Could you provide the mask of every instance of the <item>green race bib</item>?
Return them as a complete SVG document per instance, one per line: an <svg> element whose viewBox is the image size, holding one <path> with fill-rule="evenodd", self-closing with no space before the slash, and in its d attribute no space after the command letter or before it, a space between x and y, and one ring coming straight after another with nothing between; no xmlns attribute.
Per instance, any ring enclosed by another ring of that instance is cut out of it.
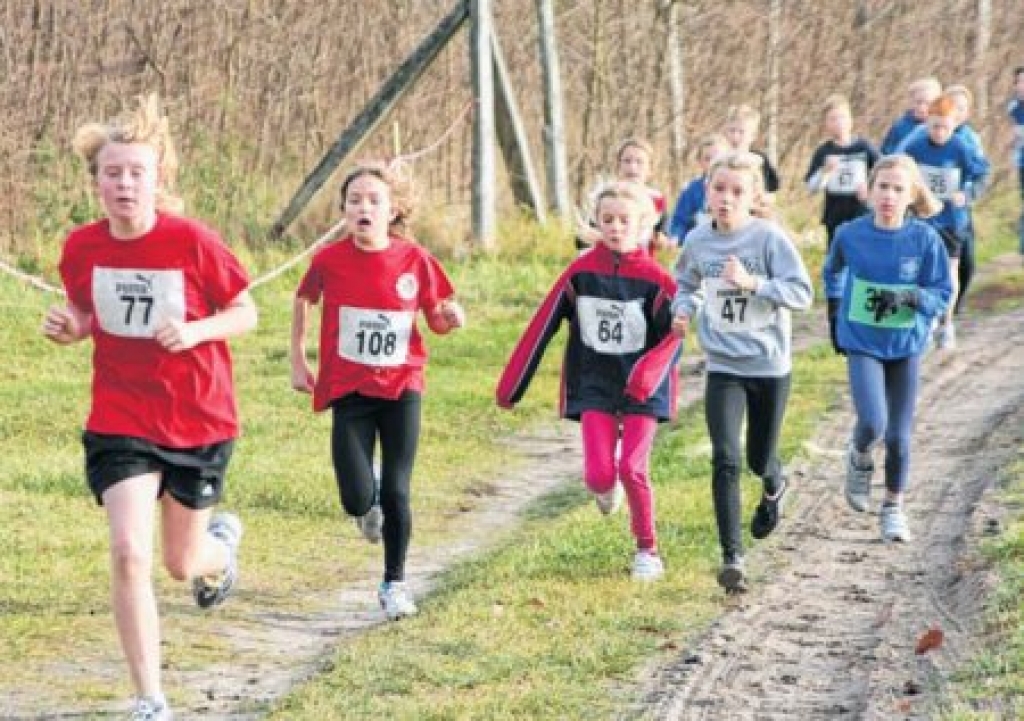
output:
<svg viewBox="0 0 1024 721"><path fill-rule="evenodd" d="M904 307L897 309L884 309L881 304L879 295L882 290L897 292L915 287L911 285L888 284L869 282L859 278L853 278L853 283L848 318L852 322L870 326L894 329L908 329L914 327L916 311L912 308Z"/></svg>

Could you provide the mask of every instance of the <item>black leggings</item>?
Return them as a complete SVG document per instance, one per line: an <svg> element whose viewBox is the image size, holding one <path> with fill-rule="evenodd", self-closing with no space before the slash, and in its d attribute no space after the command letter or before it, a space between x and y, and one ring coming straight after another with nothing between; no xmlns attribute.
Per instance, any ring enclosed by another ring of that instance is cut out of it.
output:
<svg viewBox="0 0 1024 721"><path fill-rule="evenodd" d="M743 460L740 435L745 411L747 415L746 462L751 471L762 478L766 492L774 495L782 481L782 469L777 449L790 388L790 376L758 378L750 378L712 371L707 378L705 397L705 415L713 450L712 491L720 542L724 555L729 556L742 554L741 502L740 479Z"/></svg>
<svg viewBox="0 0 1024 721"><path fill-rule="evenodd" d="M965 306L965 299L975 271L975 244L974 231L972 222L970 232L964 235L959 258L958 275L959 289L954 308L954 313L959 314Z"/></svg>
<svg viewBox="0 0 1024 721"><path fill-rule="evenodd" d="M393 400L369 397L354 393L333 402L332 457L342 505L349 515L358 517L366 514L378 498L372 463L375 444L379 437L381 449L381 471L379 499L384 518L383 539L385 554L385 582L404 580L404 567L411 534L410 481L420 433L421 397L418 392L406 391L399 399Z"/></svg>

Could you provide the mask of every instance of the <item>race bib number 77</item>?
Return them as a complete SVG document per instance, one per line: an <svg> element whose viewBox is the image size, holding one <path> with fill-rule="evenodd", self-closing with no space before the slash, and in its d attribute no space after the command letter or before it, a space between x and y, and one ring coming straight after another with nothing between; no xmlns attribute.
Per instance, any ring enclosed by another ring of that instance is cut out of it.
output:
<svg viewBox="0 0 1024 721"><path fill-rule="evenodd" d="M182 270L130 269L97 267L93 269L92 282L93 305L100 328L112 335L131 338L153 338L158 325L167 320L185 320L185 306L184 277Z"/></svg>

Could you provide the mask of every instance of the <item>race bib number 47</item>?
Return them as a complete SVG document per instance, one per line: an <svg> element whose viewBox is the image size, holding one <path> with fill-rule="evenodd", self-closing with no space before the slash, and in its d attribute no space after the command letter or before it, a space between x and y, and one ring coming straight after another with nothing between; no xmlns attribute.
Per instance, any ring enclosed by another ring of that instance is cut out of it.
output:
<svg viewBox="0 0 1024 721"><path fill-rule="evenodd" d="M742 290L719 278L705 278L706 294L706 312L712 328L720 332L745 332L761 330L768 326L772 320L775 310L771 302L755 296L753 292Z"/></svg>
<svg viewBox="0 0 1024 721"><path fill-rule="evenodd" d="M614 355L634 353L643 349L646 343L647 323L644 316L642 300L618 301L586 296L580 296L577 300L577 310L583 344L599 353Z"/></svg>
<svg viewBox="0 0 1024 721"><path fill-rule="evenodd" d="M92 282L93 304L100 328L112 335L131 338L153 338L160 323L169 320L185 320L185 306L184 277L182 270L130 269L97 267L93 269Z"/></svg>
<svg viewBox="0 0 1024 721"><path fill-rule="evenodd" d="M339 334L339 355L346 360L369 366L386 367L400 366L406 362L414 319L413 311L388 311L342 306L339 310L340 315Z"/></svg>

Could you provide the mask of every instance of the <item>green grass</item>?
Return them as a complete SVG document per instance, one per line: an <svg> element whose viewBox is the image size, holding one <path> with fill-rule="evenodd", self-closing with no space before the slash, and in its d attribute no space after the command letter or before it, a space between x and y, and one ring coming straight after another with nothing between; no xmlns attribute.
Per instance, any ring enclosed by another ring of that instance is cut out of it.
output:
<svg viewBox="0 0 1024 721"><path fill-rule="evenodd" d="M710 451L699 405L661 429L653 459L659 540L669 573L661 583L642 587L627 577L633 546L624 515L601 519L579 486L566 487L535 503L496 549L444 573L438 591L422 602L422 615L343 640L320 674L279 703L270 718L509 719L611 717L629 704L650 663L678 653L723 607L712 576L719 557L709 491ZM9 320L0 325L0 440L5 450L0 499L0 676L13 685L37 683L41 677L71 698L118 699L128 695L127 679L61 678L51 672L67 664L68 638L75 638L75 661L119 658L107 601L106 530L102 514L85 491L78 434L88 401L89 347L56 348L38 336L43 309L55 299L2 277L0 302ZM243 596L270 612L300 613L307 608L306 590L311 581L341 584L378 576L381 549L364 544L341 518L328 452L329 417L312 415L308 398L290 391L287 352L291 297L302 268L254 291L262 316L258 332L233 342L244 430L229 476L227 506L240 509L247 523ZM476 255L445 261L470 316L467 329L446 337L427 337L431 352L422 444L414 481L415 546L430 547L472 530L451 522L497 470L518 462L498 440L555 416L559 342L554 343L526 399L514 414L496 409L492 396L498 374L524 323L571 256L570 241L514 221L502 229L505 250L494 256ZM804 353L797 364L783 442L783 459L794 458L843 387L843 364L820 345ZM183 591L158 573L165 618L167 662L173 670L227 660L231 652L189 608ZM258 248L240 251L253 273L276 266L296 248ZM1015 237L993 231L993 253L1015 247ZM804 252L814 280L819 278L821 248ZM994 629L1020 633L1020 616L1007 616ZM1020 576L1019 534L1016 554L1003 554ZM56 250L48 247L42 269L51 269ZM749 477L745 489L748 500L758 491ZM229 604L223 611L228 622L239 619Z"/></svg>

